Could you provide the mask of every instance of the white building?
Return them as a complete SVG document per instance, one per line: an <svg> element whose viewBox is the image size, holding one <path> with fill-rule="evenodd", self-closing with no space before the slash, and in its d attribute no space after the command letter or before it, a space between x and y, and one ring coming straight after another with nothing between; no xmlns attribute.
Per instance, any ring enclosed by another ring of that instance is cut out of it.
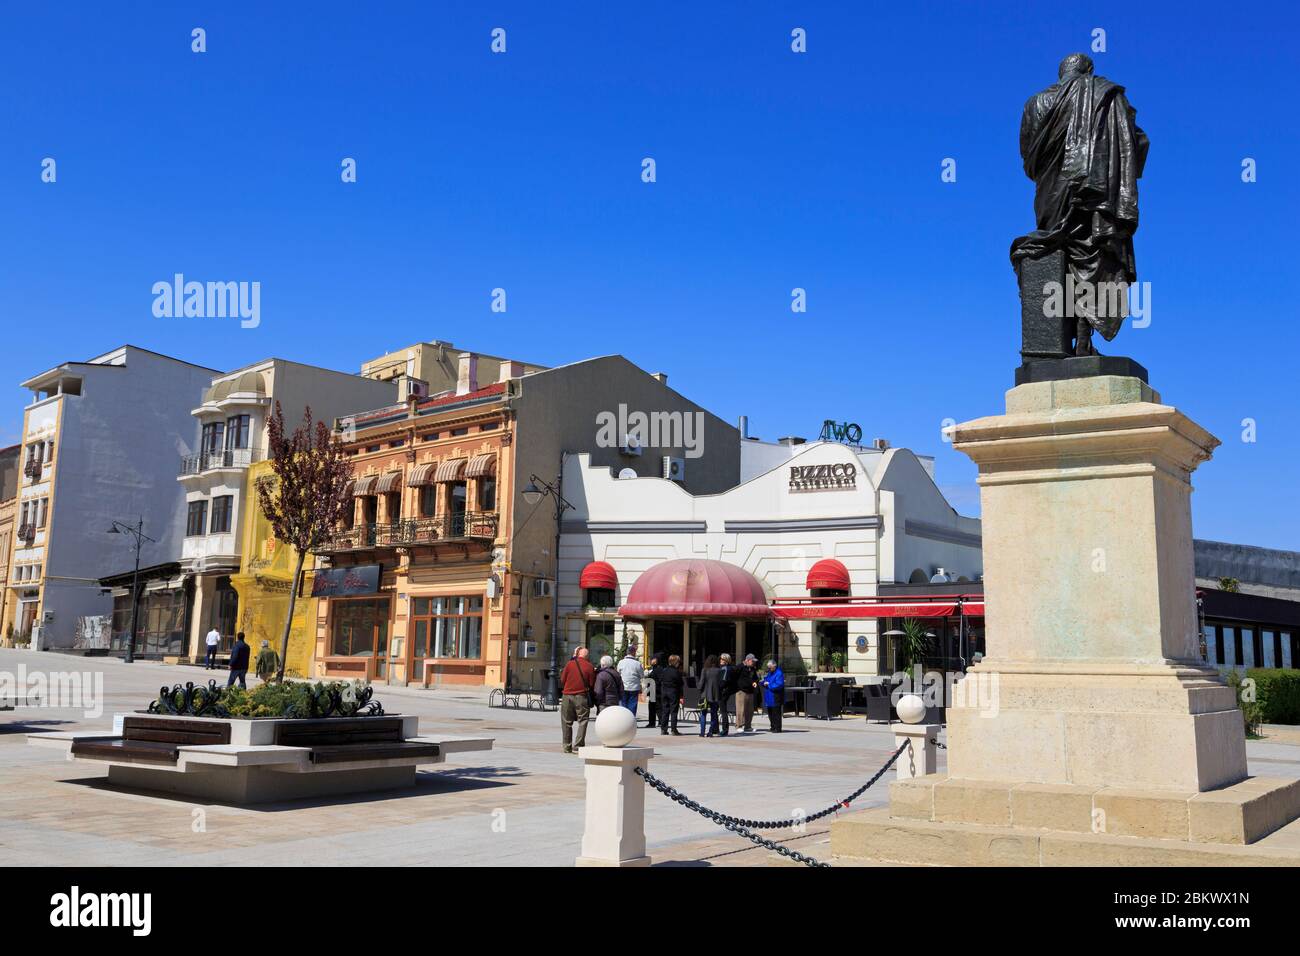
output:
<svg viewBox="0 0 1300 956"><path fill-rule="evenodd" d="M203 659L203 637L214 626L222 636L222 651L228 649L239 626L238 596L229 579L241 568L241 529L246 505L256 506L256 491L247 487L248 466L265 458L268 446L267 425L278 401L288 430L296 428L309 407L315 420L331 425L334 419L354 409L391 404L396 397L396 384L278 359L269 359L210 379L197 406L190 405L192 437L175 459L180 470L176 480L184 490L183 520L184 538L178 551L182 574L193 579L185 585L191 602L188 615L188 654L195 659Z"/></svg>
<svg viewBox="0 0 1300 956"><path fill-rule="evenodd" d="M175 482L174 463L191 430L189 411L217 371L127 345L83 362L66 362L21 383L33 396L23 415L24 470L19 491L19 532L14 539L9 586L17 602L15 632L32 637L36 648L106 647L114 604L98 580L109 571L131 571L136 559L133 541L129 535L107 533L114 520L134 526L142 519L146 540L139 556L142 568L163 564L180 551L183 526L181 519L182 492Z"/></svg>
<svg viewBox="0 0 1300 956"><path fill-rule="evenodd" d="M892 619L933 615L937 654L944 647L943 620L962 611L961 585L970 584L971 595L963 635L982 627L980 523L955 513L935 484L932 464L905 449L859 449L829 442L767 445L742 440L742 472L754 476L722 494L691 496L674 481L654 478L620 478L609 468L592 468L586 455L571 456L565 463L564 496L576 509L566 514L561 541L559 594L561 621L566 644L588 643L596 651L631 641L644 650L678 653L693 672L710 653L778 655L786 666L813 672L835 668L862 677L891 671L892 651L880 638ZM916 590L948 596L940 603L914 595Z"/></svg>

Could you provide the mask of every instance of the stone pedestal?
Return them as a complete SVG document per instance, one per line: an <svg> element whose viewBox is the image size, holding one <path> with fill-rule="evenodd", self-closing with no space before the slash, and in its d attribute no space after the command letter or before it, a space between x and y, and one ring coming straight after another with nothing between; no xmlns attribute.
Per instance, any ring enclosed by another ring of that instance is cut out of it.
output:
<svg viewBox="0 0 1300 956"><path fill-rule="evenodd" d="M937 769L937 737L941 724L910 724L898 722L890 726L894 733L895 749L910 741L911 747L900 755L895 764L897 780L905 780L935 774Z"/></svg>
<svg viewBox="0 0 1300 956"><path fill-rule="evenodd" d="M586 789L585 822L581 855L574 863L579 866L633 867L649 865L651 861L645 852L644 811L646 784L634 771L639 767L645 770L654 748L589 746L578 749L585 764Z"/></svg>
<svg viewBox="0 0 1300 956"><path fill-rule="evenodd" d="M979 464L986 599L986 655L970 674L987 688L975 707L959 700L949 710L949 774L955 778L1109 787L1120 786L1195 792L1238 782L1246 776L1244 734L1234 698L1215 670L1200 663L1190 508L1190 475L1219 442L1134 377L1101 376L1021 385L1007 393L1007 414L957 425L954 446Z"/></svg>
<svg viewBox="0 0 1300 956"><path fill-rule="evenodd" d="M867 811L832 824L833 852L844 856L869 847L874 858L913 863L1052 864L1246 862L1264 858L1220 851L1234 845L1243 852L1260 840L1263 855L1295 861L1294 834L1271 836L1300 817L1300 784L1247 776L1243 722L1232 693L1216 670L1200 662L1190 509L1190 475L1219 442L1135 377L1103 376L1022 384L1007 393L1007 414L956 425L953 445L977 462L981 487L987 653L956 686L948 717L947 777L933 775L894 783L889 811Z"/></svg>

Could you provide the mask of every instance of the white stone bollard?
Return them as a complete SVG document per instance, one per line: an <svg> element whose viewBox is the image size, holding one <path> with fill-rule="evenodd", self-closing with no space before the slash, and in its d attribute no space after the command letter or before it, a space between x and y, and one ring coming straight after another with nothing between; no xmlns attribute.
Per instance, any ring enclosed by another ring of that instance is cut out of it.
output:
<svg viewBox="0 0 1300 956"><path fill-rule="evenodd" d="M910 739L912 746L900 754L895 764L897 779L902 780L937 773L937 735L941 725L937 724L915 724L895 723L893 726L896 749Z"/></svg>
<svg viewBox="0 0 1300 956"><path fill-rule="evenodd" d="M649 865L651 861L645 852L644 814L646 783L635 771L639 767L645 770L654 748L626 746L635 738L636 720L631 711L619 706L611 706L602 711L595 721L595 731L604 746L584 746L578 751L585 763L586 793L585 821L581 855L574 862L578 866L632 867Z"/></svg>

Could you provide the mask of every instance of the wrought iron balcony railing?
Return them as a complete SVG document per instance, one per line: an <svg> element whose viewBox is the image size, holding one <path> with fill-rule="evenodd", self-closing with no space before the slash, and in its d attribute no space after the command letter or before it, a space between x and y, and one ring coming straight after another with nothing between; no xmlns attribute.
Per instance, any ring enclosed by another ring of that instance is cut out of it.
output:
<svg viewBox="0 0 1300 956"><path fill-rule="evenodd" d="M439 542L496 538L499 519L497 512L466 512L415 519L404 519L391 523L369 523L335 531L320 548L321 552L403 547L435 544Z"/></svg>
<svg viewBox="0 0 1300 956"><path fill-rule="evenodd" d="M180 472L181 476L194 475L218 469L243 468L262 459L261 449L252 447L247 448L217 450L182 457Z"/></svg>
<svg viewBox="0 0 1300 956"><path fill-rule="evenodd" d="M20 524L17 534L19 539L25 541L30 541L34 540L36 533L36 525L33 523Z"/></svg>
<svg viewBox="0 0 1300 956"><path fill-rule="evenodd" d="M29 458L24 465L24 475L34 480L38 480L42 476L44 460L33 458Z"/></svg>

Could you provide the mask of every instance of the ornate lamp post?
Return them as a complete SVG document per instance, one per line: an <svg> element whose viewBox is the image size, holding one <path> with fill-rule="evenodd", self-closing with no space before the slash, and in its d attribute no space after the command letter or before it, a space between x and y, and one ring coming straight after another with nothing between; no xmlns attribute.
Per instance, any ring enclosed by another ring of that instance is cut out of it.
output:
<svg viewBox="0 0 1300 956"><path fill-rule="evenodd" d="M561 495L563 460L562 455L560 474L553 485L532 474L529 483L522 491L522 496L528 504L535 505L545 496L551 496L555 504L555 545L554 549L555 579L552 591L552 601L550 656L550 666L545 701L547 705L557 705L559 700L559 686L558 682L559 662L558 640L559 636L559 583L558 578L562 515L565 510L575 508Z"/></svg>
<svg viewBox="0 0 1300 956"><path fill-rule="evenodd" d="M155 543L157 541L143 533L143 519L141 515L135 527L114 520L107 532L111 534L127 533L134 537L135 560L132 589L132 603L130 627L124 661L131 664L134 660L134 653L139 593L138 589L141 549L144 541Z"/></svg>

